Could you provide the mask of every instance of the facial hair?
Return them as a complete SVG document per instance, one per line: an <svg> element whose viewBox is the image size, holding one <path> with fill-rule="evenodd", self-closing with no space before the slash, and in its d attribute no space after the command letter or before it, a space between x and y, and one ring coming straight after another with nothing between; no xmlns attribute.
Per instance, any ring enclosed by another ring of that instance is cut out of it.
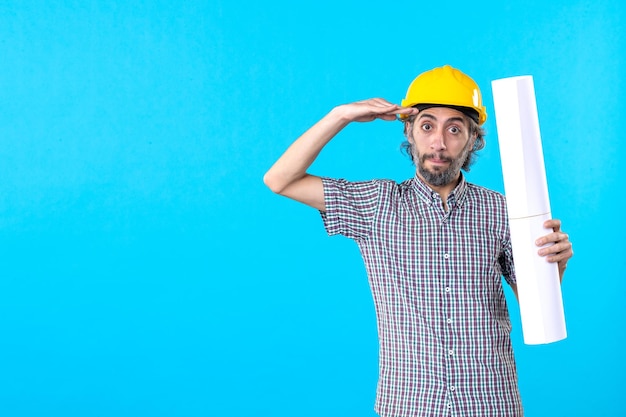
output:
<svg viewBox="0 0 626 417"><path fill-rule="evenodd" d="M427 184L437 187L447 185L455 181L459 175L461 167L462 167L469 155L470 149L470 141L468 143L457 158L446 156L439 152L421 155L417 156L418 161L417 166L418 172ZM448 167L444 169L435 166L432 171L431 171L426 168L425 163L429 159L436 159L448 162Z"/></svg>

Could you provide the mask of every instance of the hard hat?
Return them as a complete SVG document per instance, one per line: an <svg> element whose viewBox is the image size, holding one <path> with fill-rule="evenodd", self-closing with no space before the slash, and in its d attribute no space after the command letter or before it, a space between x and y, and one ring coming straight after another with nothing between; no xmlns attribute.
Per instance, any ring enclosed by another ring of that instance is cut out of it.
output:
<svg viewBox="0 0 626 417"><path fill-rule="evenodd" d="M400 103L404 107L410 107L419 105L442 106L456 108L461 111L465 109L473 109L478 115L478 122L481 126L487 119L486 107L482 103L482 98L480 90L478 86L474 80L459 70L454 68L449 65L445 65L423 73L413 80L409 87L405 99ZM399 115L403 119L407 117L406 115Z"/></svg>

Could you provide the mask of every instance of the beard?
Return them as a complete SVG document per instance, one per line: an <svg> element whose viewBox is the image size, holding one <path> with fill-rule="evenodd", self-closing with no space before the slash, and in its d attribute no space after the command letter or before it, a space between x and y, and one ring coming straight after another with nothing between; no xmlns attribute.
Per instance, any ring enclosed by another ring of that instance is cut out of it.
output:
<svg viewBox="0 0 626 417"><path fill-rule="evenodd" d="M455 181L460 173L460 170L468 157L470 151L468 146L465 147L457 158L448 157L439 152L421 155L417 154L417 170L426 183L436 187L447 185ZM425 163L429 159L436 159L448 162L448 168L435 167L430 170L426 168Z"/></svg>

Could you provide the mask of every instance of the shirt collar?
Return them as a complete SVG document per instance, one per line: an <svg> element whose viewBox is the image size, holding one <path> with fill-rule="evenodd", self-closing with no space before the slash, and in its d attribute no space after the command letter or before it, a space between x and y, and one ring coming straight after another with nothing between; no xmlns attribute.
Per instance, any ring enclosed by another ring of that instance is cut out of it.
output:
<svg viewBox="0 0 626 417"><path fill-rule="evenodd" d="M413 183L413 188L421 200L430 205L435 201L439 201L440 199L438 193L428 186L416 173L412 181ZM464 202L467 190L467 183L463 174L461 172L460 176L460 180L458 184L451 192L448 196L448 205L452 208L455 206L460 207L463 202Z"/></svg>

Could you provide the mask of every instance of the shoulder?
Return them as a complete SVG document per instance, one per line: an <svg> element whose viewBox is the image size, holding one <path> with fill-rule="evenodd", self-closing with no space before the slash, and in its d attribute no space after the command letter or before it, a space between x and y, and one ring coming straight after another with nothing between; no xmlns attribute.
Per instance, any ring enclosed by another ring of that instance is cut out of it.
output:
<svg viewBox="0 0 626 417"><path fill-rule="evenodd" d="M325 186L331 186L343 188L362 189L369 189L373 188L382 189L393 189L398 187L402 185L392 180L384 179L376 179L356 181L352 181L340 178L336 178L322 177L322 181Z"/></svg>
<svg viewBox="0 0 626 417"><path fill-rule="evenodd" d="M336 179L324 177L322 179L325 196L328 199L334 196L340 196L352 200L392 200L397 199L406 194L406 190L409 188L407 183L398 183L389 179L374 179L362 181L351 181L344 179Z"/></svg>
<svg viewBox="0 0 626 417"><path fill-rule="evenodd" d="M504 241L508 233L508 214L505 196L501 193L484 187L473 184L468 184L466 203L468 213L479 218L481 223L489 230L497 233Z"/></svg>
<svg viewBox="0 0 626 417"><path fill-rule="evenodd" d="M505 197L502 193L471 183L467 183L467 198L474 203L477 203L484 206L491 206L496 207L502 209L506 209L506 201Z"/></svg>

